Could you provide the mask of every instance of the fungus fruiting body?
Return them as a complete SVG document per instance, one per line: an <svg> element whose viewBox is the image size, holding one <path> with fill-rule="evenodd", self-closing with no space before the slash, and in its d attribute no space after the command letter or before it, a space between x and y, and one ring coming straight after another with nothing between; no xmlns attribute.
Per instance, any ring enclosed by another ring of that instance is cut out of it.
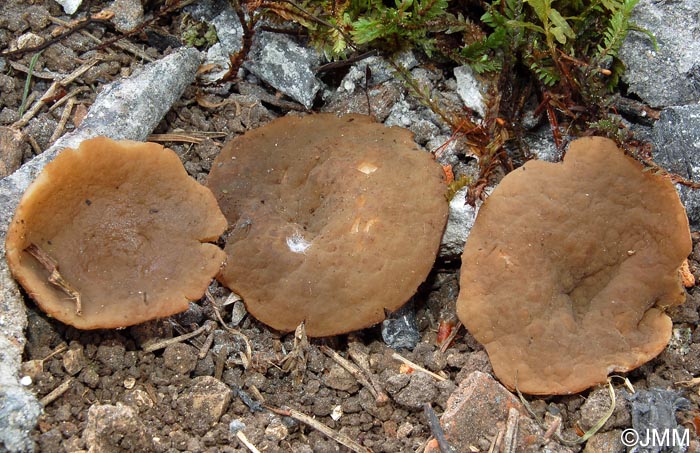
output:
<svg viewBox="0 0 700 453"><path fill-rule="evenodd" d="M188 301L200 298L225 259L223 252L213 244L203 243L217 239L226 227L226 222L210 191L189 177L175 153L154 143L116 142L106 138L96 138L84 142L76 149L65 149L53 162L49 163L24 194L8 230L6 245L7 260L13 274L43 311L65 323L84 329L123 327L187 310Z"/></svg>
<svg viewBox="0 0 700 453"><path fill-rule="evenodd" d="M442 169L428 153L420 151L408 131L375 123L365 116L355 115L338 118L330 113L301 117L287 116L232 140L214 162L208 182L230 224L230 232L226 241L227 262L219 279L242 296L251 314L266 324L283 331L293 331L303 320L309 336L334 335L370 326L384 319L385 310L396 310L411 297L432 267L446 221L447 211Z"/></svg>
<svg viewBox="0 0 700 453"><path fill-rule="evenodd" d="M562 164L532 161L506 176L482 207L468 239L462 259L461 286L457 309L459 317L475 338L485 346L497 376L508 387L532 394L563 394L577 392L604 381L610 372L634 369L659 354L670 339L672 322L663 309L684 302L685 294L677 272L691 248L688 220L675 189L669 180L643 171L641 165L623 154L611 140L589 137L573 141Z"/></svg>

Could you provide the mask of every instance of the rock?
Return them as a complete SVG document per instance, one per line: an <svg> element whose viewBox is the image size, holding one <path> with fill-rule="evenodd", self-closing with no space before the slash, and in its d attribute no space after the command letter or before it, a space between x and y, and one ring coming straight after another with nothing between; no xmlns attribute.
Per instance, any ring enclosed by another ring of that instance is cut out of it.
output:
<svg viewBox="0 0 700 453"><path fill-rule="evenodd" d="M69 15L74 14L80 6L83 0L54 0L63 7L64 12Z"/></svg>
<svg viewBox="0 0 700 453"><path fill-rule="evenodd" d="M150 452L156 450L151 436L135 411L130 407L118 403L117 405L92 405L88 411L88 419L82 437L90 453L143 452Z"/></svg>
<svg viewBox="0 0 700 453"><path fill-rule="evenodd" d="M661 446L650 437L654 433L661 435L668 433L673 438L683 438L685 428L681 427L676 420L676 411L690 408L690 402L675 391L653 388L651 389L638 389L634 394L628 395L627 399L631 402L632 426L634 431L641 440L634 451L638 453L657 453L662 451ZM663 452L680 452L686 449L678 445L668 449L664 448Z"/></svg>
<svg viewBox="0 0 700 453"><path fill-rule="evenodd" d="M204 65L219 65L219 70L210 71L200 76L204 81L212 83L222 79L228 70L230 62L229 56L238 52L242 46L243 29L235 12L228 2L220 0L202 0L186 8L185 11L198 21L204 21L216 28L218 42L208 49Z"/></svg>
<svg viewBox="0 0 700 453"><path fill-rule="evenodd" d="M700 101L700 41L696 38L700 31L700 0L683 0L672 2L660 2L653 0L641 0L632 12L631 22L653 33L658 42L658 51L654 49L652 41L646 34L631 30L618 54L626 67L622 80L629 85L628 91L637 95L645 102L653 107L691 104Z"/></svg>
<svg viewBox="0 0 700 453"><path fill-rule="evenodd" d="M381 325L381 330L382 338L387 345L393 349L397 350L404 348L412 350L420 340L420 335L418 328L414 306L411 300L396 311L388 315Z"/></svg>
<svg viewBox="0 0 700 453"><path fill-rule="evenodd" d="M358 90L362 91L366 83L371 87L374 87L396 79L395 70L387 60L378 56L374 56L359 61L354 64L342 80L337 91L346 95L351 94ZM396 63L405 69L410 70L417 66L419 63L411 50L402 52L396 56ZM369 68L369 80L367 80L367 68Z"/></svg>
<svg viewBox="0 0 700 453"><path fill-rule="evenodd" d="M411 375L407 386L400 390L394 397L395 402L411 409L422 409L424 403L431 402L438 396L438 390L435 384L435 380L424 372L414 371Z"/></svg>
<svg viewBox="0 0 700 453"><path fill-rule="evenodd" d="M447 406L441 418L441 422L449 444L458 452L469 452L473 445L482 450L488 450L492 439L501 431L505 432L510 409L514 409L518 420L516 446L512 451L525 452L539 452L543 451L556 452L568 452L572 451L550 440L545 446L542 438L544 434L535 421L530 418L526 409L517 398L489 375L476 370L463 380L447 401ZM430 445L425 449L425 453L438 453L438 448Z"/></svg>
<svg viewBox="0 0 700 453"><path fill-rule="evenodd" d="M120 342L115 342L113 343L108 341L98 346L95 359L111 372L115 372L124 368L124 356L126 351L124 345Z"/></svg>
<svg viewBox="0 0 700 453"><path fill-rule="evenodd" d="M330 368L327 374L324 374L323 379L324 386L334 389L352 393L356 392L358 388L357 381L349 372L337 364L333 364Z"/></svg>
<svg viewBox="0 0 700 453"><path fill-rule="evenodd" d="M523 138L529 149L530 154L536 157L537 159L549 162L560 162L563 156L562 151L557 148L553 138L551 126L547 125L540 128L531 133L526 134Z"/></svg>
<svg viewBox="0 0 700 453"><path fill-rule="evenodd" d="M107 9L113 12L114 16L111 20L117 29L119 31L123 33L131 32L139 26L144 21L144 14L143 7L140 0L114 0L108 7Z"/></svg>
<svg viewBox="0 0 700 453"><path fill-rule="evenodd" d="M8 127L0 127L0 178L4 177L12 173L20 166L24 152L30 148L25 139L24 134L19 130Z"/></svg>
<svg viewBox="0 0 700 453"><path fill-rule="evenodd" d="M228 407L232 397L230 388L214 377L208 376L201 376L193 379L192 384L188 391L178 400L178 407L179 413L189 421L188 426L191 430L200 435L203 435L215 425L219 420Z"/></svg>
<svg viewBox="0 0 700 453"><path fill-rule="evenodd" d="M457 84L457 91L466 107L478 114L483 119L486 113L486 105L484 97L487 89L483 83L477 77L472 68L468 64L454 68L454 73Z"/></svg>
<svg viewBox="0 0 700 453"><path fill-rule="evenodd" d="M479 208L483 202L479 199L476 203L476 206L472 206L466 202L468 187L464 187L456 192L449 205L449 214L446 228L441 241L439 253L440 257L448 259L458 258L463 252L465 243L470 231L474 224Z"/></svg>
<svg viewBox="0 0 700 453"><path fill-rule="evenodd" d="M22 352L26 341L23 332L27 324L23 298L16 283L9 272L5 258L5 239L8 226L23 193L38 173L65 147L77 147L81 141L103 134L115 139L145 140L189 84L193 81L200 62L200 52L190 48L181 48L161 60L148 65L128 79L119 80L105 87L97 97L81 126L74 131L61 137L51 147L6 178L0 179L0 308L0 394L0 444L10 451L25 451L31 448L30 435L41 409L35 397L18 383L18 377Z"/></svg>
<svg viewBox="0 0 700 453"><path fill-rule="evenodd" d="M86 363L84 355L84 351L82 347L70 349L64 353L62 361L64 369L69 375L73 376L82 370Z"/></svg>
<svg viewBox="0 0 700 453"><path fill-rule="evenodd" d="M276 89L303 105L309 110L312 106L317 93L321 87L321 83L315 76L314 69L320 64L320 55L313 49L302 47L286 35L262 31L258 31L255 35L253 45L246 61L242 66Z"/></svg>
<svg viewBox="0 0 700 453"><path fill-rule="evenodd" d="M608 411L612 402L610 398L609 389L605 386L593 390L581 407L581 417L579 425L585 432L597 424L605 415ZM629 404L626 398L628 393L621 389L617 389L615 407L613 413L603 426L601 430L609 430L613 428L617 428L628 427L631 423Z"/></svg>
<svg viewBox="0 0 700 453"><path fill-rule="evenodd" d="M594 435L588 440L582 453L621 453L625 452L625 446L622 442L621 439L622 430L613 430L607 432L599 433Z"/></svg>
<svg viewBox="0 0 700 453"><path fill-rule="evenodd" d="M183 375L187 375L193 371L196 368L198 360L198 351L193 347L185 343L174 343L166 347L163 354L164 366L178 374Z"/></svg>
<svg viewBox="0 0 700 453"><path fill-rule="evenodd" d="M654 125L651 138L654 148L652 154L654 161L667 170L689 180L700 181L700 105L686 105L688 106L671 107L663 110L658 121ZM700 227L700 192L678 184L677 188L687 213L692 227L696 228Z"/></svg>

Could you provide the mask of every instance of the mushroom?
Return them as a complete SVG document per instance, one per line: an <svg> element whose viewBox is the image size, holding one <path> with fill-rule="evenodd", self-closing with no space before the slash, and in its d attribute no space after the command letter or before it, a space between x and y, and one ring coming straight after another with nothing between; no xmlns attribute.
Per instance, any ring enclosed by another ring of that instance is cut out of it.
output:
<svg viewBox="0 0 700 453"><path fill-rule="evenodd" d="M203 242L216 240L228 225L210 191L189 177L176 154L155 143L117 142L102 137L84 141L77 150L66 149L48 165L26 191L18 206L8 232L6 242L7 262L13 274L43 311L61 321L81 329L112 328L128 326L188 309L188 301L200 298L226 258L217 246Z"/></svg>
<svg viewBox="0 0 700 453"><path fill-rule="evenodd" d="M661 352L670 339L672 322L663 310L685 301L685 292L679 280L679 268L691 250L691 241L686 213L672 184L668 179L643 171L639 163L625 156L610 139L589 137L573 141L562 164L531 161L506 176L482 206L463 253L459 296L457 304L457 315L476 339L485 346L497 377L507 386L531 394L566 394L578 392L605 381L611 371L625 372L640 366Z"/></svg>
<svg viewBox="0 0 700 453"><path fill-rule="evenodd" d="M318 114L302 117L283 117L230 141L214 162L207 184L216 197L231 229L226 242L227 262L219 277L220 281L242 296L250 314L279 331L290 332L304 320L307 334L314 337L340 334L370 326L384 319L386 310L395 311L412 296L432 268L447 218L444 174L431 155L418 149L409 131L376 124L367 116L351 115L340 118L332 114Z"/></svg>

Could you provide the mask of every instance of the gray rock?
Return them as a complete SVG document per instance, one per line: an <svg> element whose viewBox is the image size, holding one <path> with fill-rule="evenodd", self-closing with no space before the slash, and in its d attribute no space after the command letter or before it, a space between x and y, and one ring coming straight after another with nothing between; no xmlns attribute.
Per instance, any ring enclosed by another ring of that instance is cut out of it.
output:
<svg viewBox="0 0 700 453"><path fill-rule="evenodd" d="M557 148L553 138L551 129L548 125L538 129L532 133L526 134L523 138L529 149L530 153L538 159L550 162L560 162L562 159L562 152Z"/></svg>
<svg viewBox="0 0 700 453"><path fill-rule="evenodd" d="M115 14L112 21L118 31L126 33L134 30L144 21L144 11L140 0L114 0L107 8Z"/></svg>
<svg viewBox="0 0 700 453"><path fill-rule="evenodd" d="M207 22L216 28L218 42L208 49L206 57L205 64L211 64L218 65L220 69L208 72L200 77L207 82L214 82L220 80L228 70L230 61L229 56L239 51L242 47L243 28L235 12L228 2L221 0L202 0L185 9L194 19Z"/></svg>
<svg viewBox="0 0 700 453"><path fill-rule="evenodd" d="M135 410L128 406L119 403L115 405L92 405L88 411L88 418L83 435L83 439L90 452L103 452L136 451L143 452L154 451L155 447L152 437L148 432Z"/></svg>
<svg viewBox="0 0 700 453"><path fill-rule="evenodd" d="M682 438L684 428L677 423L676 416L676 411L690 408L690 402L674 391L655 388L649 390L641 389L626 398L631 402L632 427L640 437L640 442L636 447L634 451L638 453L659 453L663 447L645 437L651 433L663 434L676 432L678 439ZM663 448L664 452L685 452L685 447L676 443Z"/></svg>
<svg viewBox="0 0 700 453"><path fill-rule="evenodd" d="M33 395L19 385L18 378L22 351L26 342L23 332L27 323L25 308L22 297L5 261L5 236L15 209L23 193L36 176L64 147L76 147L84 140L102 134L117 139L144 140L191 82L200 63L199 51L189 48L182 48L167 57L148 65L128 79L117 81L102 90L79 128L57 140L55 144L11 175L0 181L0 446L11 452L32 450L30 433L36 423L40 410L39 404Z"/></svg>
<svg viewBox="0 0 700 453"><path fill-rule="evenodd" d="M688 106L673 107L663 110L652 131L651 137L654 148L652 153L654 161L667 170L689 180L700 181L700 105L686 105ZM677 185L681 200L685 206L691 225L695 228L700 227L700 192L681 185Z"/></svg>
<svg viewBox="0 0 700 453"><path fill-rule="evenodd" d="M413 301L410 301L396 311L392 313L382 322L381 329L382 338L387 345L395 350L405 348L412 350L420 340L415 311Z"/></svg>
<svg viewBox="0 0 700 453"><path fill-rule="evenodd" d="M449 214L446 228L441 241L439 252L439 256L443 258L452 259L459 257L463 252L465 243L470 231L474 224L479 208L483 202L479 200L474 207L466 203L466 199L468 187L464 187L457 192L450 202L449 207Z"/></svg>
<svg viewBox="0 0 700 453"><path fill-rule="evenodd" d="M378 56L374 56L359 61L352 66L339 85L338 92L352 94L356 89L364 87L367 82L370 87L382 84L388 81L396 79L395 70L388 61L383 58ZM412 51L404 51L396 57L396 63L405 69L410 70L417 66L418 62ZM369 68L370 74L369 80L366 80L367 68Z"/></svg>
<svg viewBox="0 0 700 453"><path fill-rule="evenodd" d="M269 32L258 31L255 35L253 45L246 61L242 66L270 85L303 105L307 108L311 108L317 93L321 87L321 83L316 77L314 71L321 61L320 55L313 49L302 47L288 36Z"/></svg>
<svg viewBox="0 0 700 453"><path fill-rule="evenodd" d="M410 379L407 385L394 396L394 400L399 404L412 409L421 409L424 403L431 402L437 397L438 393L434 379L428 375L419 371L415 371L410 375Z"/></svg>
<svg viewBox="0 0 700 453"><path fill-rule="evenodd" d="M477 113L483 118L485 117L486 105L484 98L484 93L486 92L486 88L482 82L478 79L471 67L467 65L454 68L454 73L457 84L457 90L465 106Z"/></svg>
<svg viewBox="0 0 700 453"><path fill-rule="evenodd" d="M682 0L670 2L651 0L641 0L633 11L631 19L633 23L646 29L654 34L658 43L658 51L654 49L652 41L644 33L630 31L618 55L627 67L622 80L629 84L629 91L636 94L653 107L690 104L700 101L700 40L696 39L700 31L700 0Z"/></svg>

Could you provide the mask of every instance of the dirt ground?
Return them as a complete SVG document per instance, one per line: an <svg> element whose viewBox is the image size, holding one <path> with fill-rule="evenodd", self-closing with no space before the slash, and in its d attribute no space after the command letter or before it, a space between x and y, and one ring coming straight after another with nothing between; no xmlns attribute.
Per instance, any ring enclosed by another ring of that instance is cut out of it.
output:
<svg viewBox="0 0 700 453"><path fill-rule="evenodd" d="M439 381L406 366L391 356L394 351L385 345L378 326L348 335L310 341L303 360L295 362L284 358L296 351L294 334L280 335L248 316L231 324L241 304L226 304L230 292L214 282L210 288L211 297L192 304L190 310L178 316L121 330L79 331L46 317L27 299L29 323L23 373L32 377L31 389L42 399L65 382L67 390L47 403L34 434L38 452L72 452L86 449L86 442L95 427L86 423L92 406L121 403L138 415L123 413L118 417L125 425L114 425L114 439L126 451L158 451L220 452L249 451L235 432L239 426L250 443L261 451L318 452L349 451L313 427L260 406L291 407L377 452L421 452L432 435L422 408L427 401L440 416L451 393L471 371L492 371L484 349L462 328L444 353L437 342L439 328L454 321L459 262L438 262L415 301L421 341L413 351L398 351L403 357L448 379ZM61 120L65 105L50 111L46 106L21 128L28 138L17 148L23 162L49 146L60 134L77 124L102 85L132 72L135 66L160 57L180 34L181 17L176 13L130 38L131 48L92 49L116 33L111 26L93 25L84 29L91 34L76 33L47 48L36 61L29 97L34 100L48 89L50 71L68 74L97 52L103 59L65 89L75 101L64 125ZM191 175L203 182L222 144L232 135L258 126L288 111L270 91L266 100L244 93L239 85L208 89L193 84L160 124L155 133L197 133L198 143L164 142L177 152ZM675 333L671 346L658 357L627 376L635 388L674 388L692 403L678 413L678 418L695 439L700 428L699 389L678 384L700 375L700 289L692 287L685 305L671 310ZM13 39L28 32L46 36L61 24L54 18L67 19L60 6L51 0L10 1L0 14L0 48L6 48ZM603 413L609 402L603 401L597 406L585 402L608 391L597 388L574 396L527 399L541 418L548 413L562 416L562 437L573 438L590 427L590 421ZM0 74L0 125L7 126L18 121L22 94L33 54L8 58ZM377 398L325 351L325 346L347 358L349 354L381 384L390 397L388 404L377 404ZM210 348L206 348L207 332L186 342L176 342L149 353L143 349L151 343L192 331L210 320L216 324ZM631 425L629 405L621 401L601 433L627 428ZM690 264L691 271L700 279L700 235L695 235ZM494 433L486 433L473 451L488 451ZM242 336L223 328L216 314L215 305L228 326L239 330ZM622 392L622 380L614 384ZM92 2L95 11L102 3Z"/></svg>

